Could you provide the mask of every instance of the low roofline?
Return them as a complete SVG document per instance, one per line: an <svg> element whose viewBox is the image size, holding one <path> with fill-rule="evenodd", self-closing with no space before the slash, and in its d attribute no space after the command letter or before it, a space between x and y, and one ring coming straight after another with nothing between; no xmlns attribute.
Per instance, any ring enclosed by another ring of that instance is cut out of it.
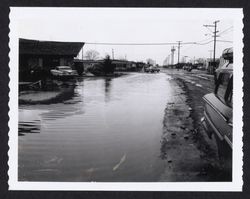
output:
<svg viewBox="0 0 250 199"><path fill-rule="evenodd" d="M77 55L85 44L84 42L78 42L58 41L54 41L36 40L19 38L19 54L23 54L40 55L70 55L77 56Z"/></svg>
<svg viewBox="0 0 250 199"><path fill-rule="evenodd" d="M44 42L59 43L74 43L83 44L84 46L85 42L81 42L71 41L63 41L59 40L61 41L57 40L47 40L33 39L19 38L19 41L26 42Z"/></svg>

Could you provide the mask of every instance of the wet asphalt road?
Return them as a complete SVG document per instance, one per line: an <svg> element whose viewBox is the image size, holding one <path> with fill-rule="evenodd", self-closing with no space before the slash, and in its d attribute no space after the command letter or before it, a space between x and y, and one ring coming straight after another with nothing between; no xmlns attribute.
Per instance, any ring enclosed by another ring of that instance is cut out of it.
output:
<svg viewBox="0 0 250 199"><path fill-rule="evenodd" d="M19 116L19 127L20 131L19 142L19 180L24 181L116 181L124 182L165 181L230 181L230 179L218 163L218 159L214 142L208 139L199 122L203 112L202 95L213 91L213 77L199 71L173 70L164 70L159 74L133 74L115 79L81 79L73 89L73 97L62 102L45 105L20 105Z"/></svg>
<svg viewBox="0 0 250 199"><path fill-rule="evenodd" d="M214 88L214 79L213 75L207 74L206 71L197 70L193 70L190 72L181 69L179 70L175 69L171 70L164 70L163 68L162 72L164 72L174 77L182 80L186 82L187 83L191 84L194 86L193 88L199 89L200 92L204 93L204 94L213 92Z"/></svg>

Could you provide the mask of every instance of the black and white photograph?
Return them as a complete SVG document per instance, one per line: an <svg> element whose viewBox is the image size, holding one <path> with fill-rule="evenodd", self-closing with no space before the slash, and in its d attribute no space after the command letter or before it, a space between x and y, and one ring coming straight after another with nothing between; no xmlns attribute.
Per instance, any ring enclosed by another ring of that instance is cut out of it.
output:
<svg viewBox="0 0 250 199"><path fill-rule="evenodd" d="M212 8L66 8L10 7L9 57L10 63L9 140L9 185L11 190L113 190L198 191L241 191L243 170L242 134L243 61L243 36L242 9Z"/></svg>

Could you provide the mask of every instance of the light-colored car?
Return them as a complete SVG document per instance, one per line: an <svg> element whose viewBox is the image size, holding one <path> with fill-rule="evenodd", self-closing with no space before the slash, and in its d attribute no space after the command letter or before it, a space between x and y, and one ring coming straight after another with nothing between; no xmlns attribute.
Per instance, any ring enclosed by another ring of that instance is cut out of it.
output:
<svg viewBox="0 0 250 199"><path fill-rule="evenodd" d="M145 68L145 72L149 72L153 73L156 72L160 72L160 69L156 67L152 66Z"/></svg>
<svg viewBox="0 0 250 199"><path fill-rule="evenodd" d="M233 141L232 143L233 114L232 109L233 111L233 52L232 48L224 50L222 57L223 56L227 60L224 64L216 70L215 89L213 93L206 94L203 98L205 103L204 110L204 116L201 121L207 133L210 138L211 138L213 134L216 139L218 151L219 156L224 159L231 161L232 155L232 149Z"/></svg>
<svg viewBox="0 0 250 199"><path fill-rule="evenodd" d="M69 66L56 66L54 70L53 68L51 71L52 76L55 77L69 78L77 76L77 71L75 70L71 70L73 69Z"/></svg>
<svg viewBox="0 0 250 199"><path fill-rule="evenodd" d="M204 70L206 69L202 66L198 66L197 69L200 70Z"/></svg>

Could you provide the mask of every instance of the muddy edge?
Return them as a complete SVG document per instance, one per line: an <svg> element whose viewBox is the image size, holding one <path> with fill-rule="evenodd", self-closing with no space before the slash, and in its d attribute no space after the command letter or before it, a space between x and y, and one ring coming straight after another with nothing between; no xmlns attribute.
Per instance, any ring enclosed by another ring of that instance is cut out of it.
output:
<svg viewBox="0 0 250 199"><path fill-rule="evenodd" d="M163 136L161 146L161 158L166 160L166 169L164 173L161 177L160 181L232 181L232 175L231 171L225 171L223 167L220 165L217 150L216 144L214 139L209 139L201 124L200 120L203 115L203 110L204 103L202 98L207 92L194 86L194 85L187 83L182 79L169 74L173 78L170 83L177 87L174 95L179 96L175 98L180 100L174 100L175 107L171 103L166 106L163 124ZM171 120L175 120L173 125ZM175 156L177 158L171 158Z"/></svg>
<svg viewBox="0 0 250 199"><path fill-rule="evenodd" d="M202 97L208 93L198 92L197 89L191 89L195 87L194 86L187 83L181 79L180 78L176 78L177 83L183 90L187 98L188 99L186 101L187 105L191 107L190 113L191 119L192 117L194 131L193 138L199 150L200 150L206 154L207 156L212 157L216 156L218 159L217 152L217 148L214 140L209 139L203 127L202 126L200 121L203 116L204 107L204 103Z"/></svg>

